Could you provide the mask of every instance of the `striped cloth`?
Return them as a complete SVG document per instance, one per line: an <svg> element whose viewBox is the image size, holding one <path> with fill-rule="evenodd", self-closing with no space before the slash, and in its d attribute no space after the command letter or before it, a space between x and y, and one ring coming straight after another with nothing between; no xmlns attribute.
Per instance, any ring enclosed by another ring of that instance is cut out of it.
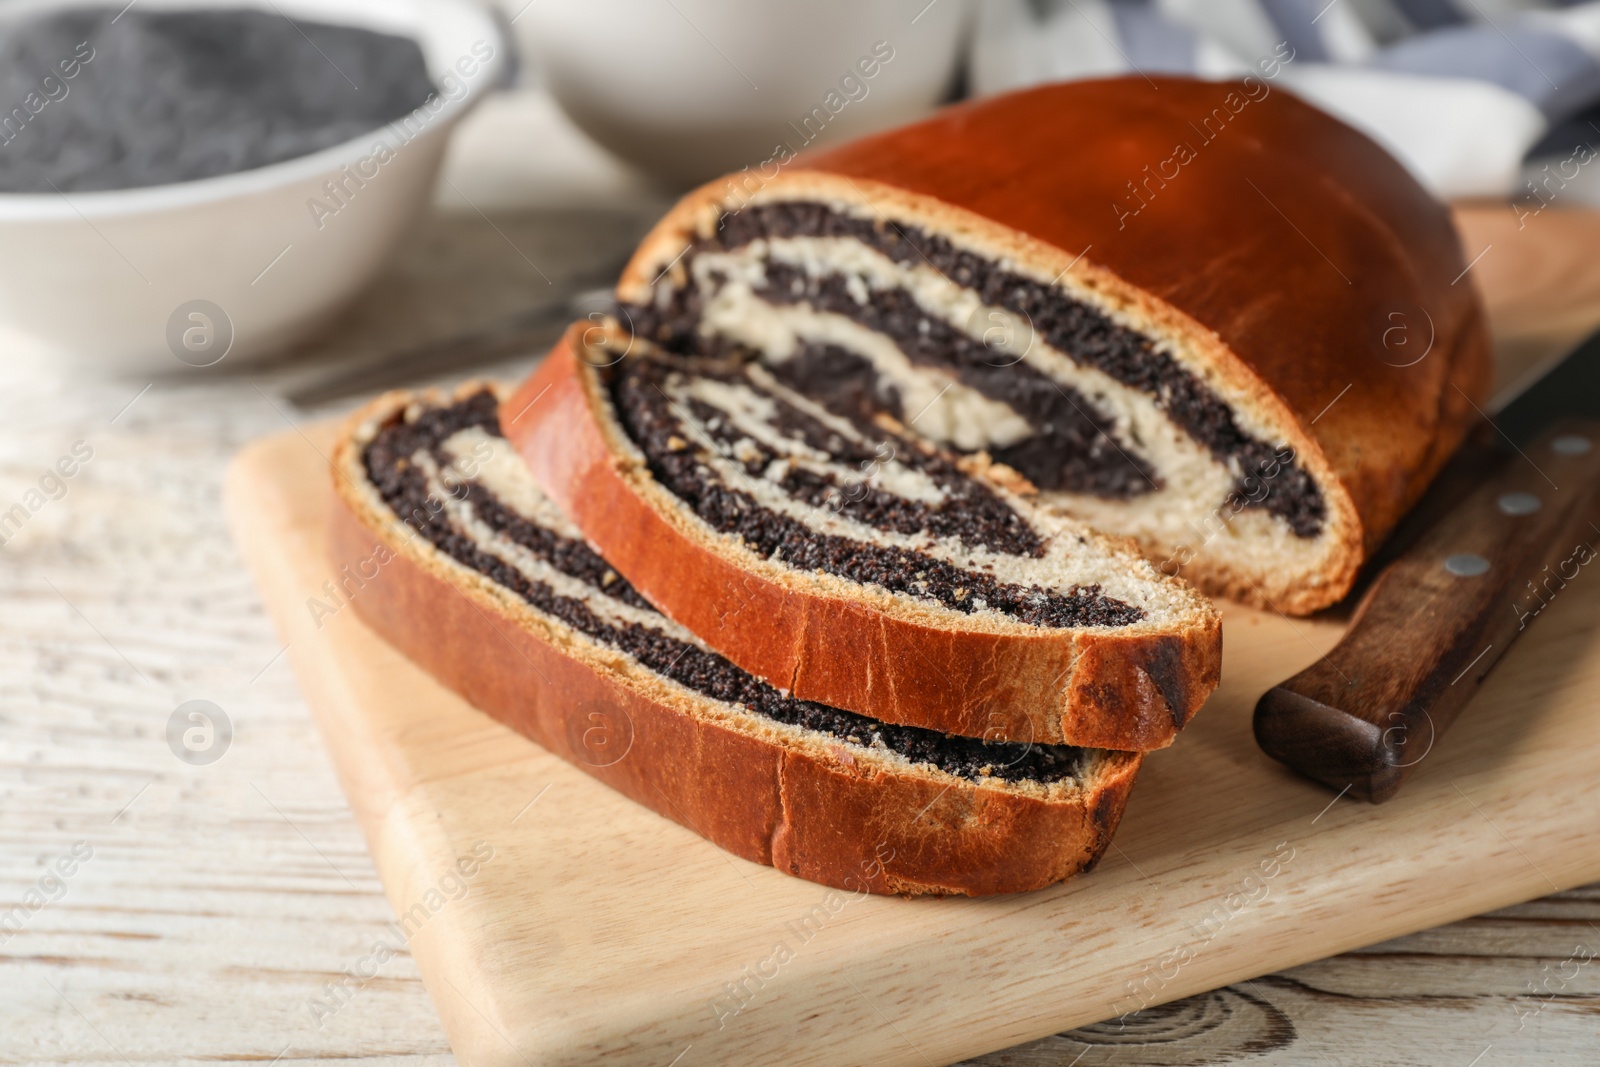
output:
<svg viewBox="0 0 1600 1067"><path fill-rule="evenodd" d="M1592 160L1600 143L1600 3L1542 3L1537 0L980 0L969 77L978 96L1038 83L1123 73L1183 73L1210 78L1258 77L1290 90L1363 130L1387 147L1436 193L1445 197L1528 195L1538 179L1529 158Z"/></svg>

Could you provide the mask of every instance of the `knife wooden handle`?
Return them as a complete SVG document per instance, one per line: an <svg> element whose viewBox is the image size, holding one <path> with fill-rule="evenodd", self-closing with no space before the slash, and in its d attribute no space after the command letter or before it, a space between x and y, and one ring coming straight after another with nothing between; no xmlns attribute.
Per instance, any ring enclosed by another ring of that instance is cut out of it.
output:
<svg viewBox="0 0 1600 1067"><path fill-rule="evenodd" d="M1422 762L1503 653L1554 597L1575 595L1593 598L1600 589L1600 565L1588 567L1600 552L1600 526L1595 525L1596 484L1600 481L1600 423L1570 420L1560 422L1485 474L1486 480L1376 577L1359 605L1342 640L1326 657L1268 692L1258 701L1253 722L1257 742L1266 753L1309 777L1376 803L1392 798L1412 769ZM1592 582L1594 590L1570 592L1568 588Z"/></svg>

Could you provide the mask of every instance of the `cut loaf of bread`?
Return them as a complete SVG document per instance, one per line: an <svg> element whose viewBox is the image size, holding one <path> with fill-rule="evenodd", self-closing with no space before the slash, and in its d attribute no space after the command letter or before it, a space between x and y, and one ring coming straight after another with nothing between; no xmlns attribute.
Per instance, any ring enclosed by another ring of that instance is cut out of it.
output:
<svg viewBox="0 0 1600 1067"><path fill-rule="evenodd" d="M984 452L1027 477L1046 503L1103 530L1134 537L1152 560L1218 594L1301 614L1343 597L1365 558L1419 495L1461 438L1488 385L1490 345L1448 211L1372 140L1266 83L1132 77L1053 85L951 107L924 122L730 176L687 195L643 242L617 287L621 321L636 334L682 355L754 355L778 378L837 412L885 411L960 453Z"/></svg>
<svg viewBox="0 0 1600 1067"><path fill-rule="evenodd" d="M788 387L759 362L664 358L647 343L604 328L574 326L507 405L506 432L553 500L644 597L740 667L793 695L886 721L972 737L1131 750L1165 747L1218 684L1221 618L1211 604L1180 580L1163 575L1127 542L1103 537L1070 520L1042 512L987 473L980 457L960 462L881 415L874 419L834 414Z"/></svg>
<svg viewBox="0 0 1600 1067"><path fill-rule="evenodd" d="M737 668L655 610L597 554L544 494L500 432L495 391L471 384L453 395L390 393L353 415L332 456L336 504L330 530L334 565L364 577L353 604L367 625L471 703L631 798L741 857L841 889L902 894L991 894L1035 889L1089 868L1109 845L1142 756L1062 746L992 743L877 722L783 694Z"/></svg>

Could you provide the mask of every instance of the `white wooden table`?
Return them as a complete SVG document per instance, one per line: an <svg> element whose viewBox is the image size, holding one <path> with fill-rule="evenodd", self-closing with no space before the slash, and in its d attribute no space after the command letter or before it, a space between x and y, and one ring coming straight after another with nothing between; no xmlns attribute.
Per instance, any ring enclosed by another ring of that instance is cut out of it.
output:
<svg viewBox="0 0 1600 1067"><path fill-rule="evenodd" d="M483 222L472 212L432 225L392 274L321 343L319 359L249 374L227 368L157 383L17 383L0 390L0 513L21 500L77 441L94 454L0 551L0 1062L77 1064L243 1060L270 1062L453 1062L411 958L398 954L332 1015L311 1002L369 950L391 916L357 830L221 515L219 484L231 453L248 439L339 410L298 411L279 392L323 365L496 320L544 284L533 271L583 271L623 249L656 208L644 202L636 210ZM1600 1046L1600 964L1576 965L1574 951L1600 952L1600 886L1590 886L1143 1012L1131 1027L1092 1026L973 1062L998 1065L1290 1064L1434 1064L1438 1048L1484 1050L1472 1064L1594 1064ZM220 705L232 724L233 739L218 761L198 767L177 759L167 741L168 720L180 704L197 698Z"/></svg>

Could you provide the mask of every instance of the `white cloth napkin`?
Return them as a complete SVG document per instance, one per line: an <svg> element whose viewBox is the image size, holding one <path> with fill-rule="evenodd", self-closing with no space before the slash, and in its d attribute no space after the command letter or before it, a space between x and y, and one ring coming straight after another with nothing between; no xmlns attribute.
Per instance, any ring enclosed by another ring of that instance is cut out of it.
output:
<svg viewBox="0 0 1600 1067"><path fill-rule="evenodd" d="M974 95L987 95L1042 82L1123 74L1183 73L1208 78L1258 77L1290 90L1375 137L1440 196L1547 196L1552 179L1570 181L1600 153L1600 3L1542 3L1537 0L985 0L980 4L969 78ZM1549 161L1544 171L1524 166L1531 152Z"/></svg>

